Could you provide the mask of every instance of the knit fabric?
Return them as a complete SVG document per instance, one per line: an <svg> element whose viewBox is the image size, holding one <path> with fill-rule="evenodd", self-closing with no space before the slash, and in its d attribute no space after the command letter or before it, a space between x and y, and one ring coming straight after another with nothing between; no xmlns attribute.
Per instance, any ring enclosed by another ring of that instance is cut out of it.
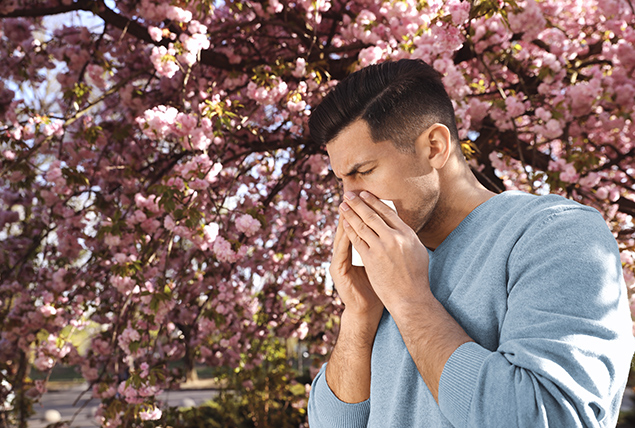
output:
<svg viewBox="0 0 635 428"><path fill-rule="evenodd" d="M474 341L460 346L445 364L439 386L439 405L434 399L420 376L391 315L385 310L379 325L372 351L370 399L362 403L348 404L339 400L330 389L325 378L325 363L313 382L308 408L310 428L507 427L615 427L634 348L632 326L617 244L600 214L595 210L555 195L535 196L513 190L495 196L472 211L435 251L430 251L429 278L431 291Z"/></svg>

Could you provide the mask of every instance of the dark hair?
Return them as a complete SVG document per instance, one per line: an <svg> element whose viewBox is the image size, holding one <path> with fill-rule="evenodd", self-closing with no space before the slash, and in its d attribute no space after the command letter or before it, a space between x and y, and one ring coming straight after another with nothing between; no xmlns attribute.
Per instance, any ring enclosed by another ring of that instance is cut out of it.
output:
<svg viewBox="0 0 635 428"><path fill-rule="evenodd" d="M351 74L341 81L335 87L312 112L309 121L310 136L315 143L324 146L332 140L349 125L359 119L366 121L370 128L373 141L377 142L390 140L399 150L412 151L414 142L421 133L435 123L441 123L449 128L452 139L458 147L459 140L453 105L444 87L439 73L423 61L403 59L395 62L389 61L369 66Z"/></svg>

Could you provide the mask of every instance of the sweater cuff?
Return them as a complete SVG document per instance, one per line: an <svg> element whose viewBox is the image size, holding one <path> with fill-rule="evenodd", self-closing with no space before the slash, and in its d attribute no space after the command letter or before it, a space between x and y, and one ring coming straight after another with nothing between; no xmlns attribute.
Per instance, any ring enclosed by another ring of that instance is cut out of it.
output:
<svg viewBox="0 0 635 428"><path fill-rule="evenodd" d="M466 426L471 403L478 380L483 361L493 353L474 342L467 342L458 347L449 358L445 365L440 379L438 400L441 411L454 427L460 428Z"/></svg>
<svg viewBox="0 0 635 428"><path fill-rule="evenodd" d="M370 399L364 401L359 403L347 403L342 401L337 398L328 385L326 381L325 371L327 364L324 364L314 380L312 385L309 402L309 419L316 422L316 427L343 428L366 428L370 411Z"/></svg>

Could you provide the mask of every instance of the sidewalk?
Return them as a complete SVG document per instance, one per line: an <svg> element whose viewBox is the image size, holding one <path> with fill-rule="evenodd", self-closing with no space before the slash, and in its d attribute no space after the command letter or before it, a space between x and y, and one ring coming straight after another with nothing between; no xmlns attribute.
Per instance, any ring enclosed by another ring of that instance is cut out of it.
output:
<svg viewBox="0 0 635 428"><path fill-rule="evenodd" d="M53 420L45 421L45 415L47 411L57 411L63 420L70 420L75 417L69 428L94 428L99 426L94 417L99 404L99 400L91 398L90 390L82 395L88 388L88 384L80 384L67 389L61 389L47 392L43 396L40 403L34 405L35 415L29 419L29 428L45 428ZM183 385L185 389L172 391L166 391L157 397L169 406L180 406L187 407L199 405L206 401L211 399L218 394L218 389L213 388L215 384L207 380L201 380L193 383ZM75 406L73 404L81 395L82 397Z"/></svg>

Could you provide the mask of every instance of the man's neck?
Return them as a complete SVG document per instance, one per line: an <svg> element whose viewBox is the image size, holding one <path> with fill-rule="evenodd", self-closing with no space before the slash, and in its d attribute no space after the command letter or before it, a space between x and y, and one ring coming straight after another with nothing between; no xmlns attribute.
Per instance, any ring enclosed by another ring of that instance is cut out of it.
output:
<svg viewBox="0 0 635 428"><path fill-rule="evenodd" d="M495 195L495 193L488 190L479 183L470 170L462 174L452 174L450 180L444 180L448 185L442 186L439 200L429 220L418 234L419 239L428 248L432 250L436 249L455 228L477 207Z"/></svg>

